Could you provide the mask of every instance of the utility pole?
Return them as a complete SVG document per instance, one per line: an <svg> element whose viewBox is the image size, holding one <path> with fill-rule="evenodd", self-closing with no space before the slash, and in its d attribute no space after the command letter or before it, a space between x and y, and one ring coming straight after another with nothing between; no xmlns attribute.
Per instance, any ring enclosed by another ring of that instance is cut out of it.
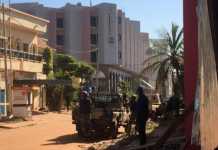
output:
<svg viewBox="0 0 218 150"><path fill-rule="evenodd" d="M92 7L92 0L90 0L90 7Z"/></svg>
<svg viewBox="0 0 218 150"><path fill-rule="evenodd" d="M5 9L4 2L3 0L2 6L3 22L3 34L4 40L3 40L4 56L4 64L5 80L5 93L6 103L10 102L9 101L9 91L8 80L8 76L7 61L7 43L5 38L6 36L6 32L5 17Z"/></svg>
<svg viewBox="0 0 218 150"><path fill-rule="evenodd" d="M96 49L97 56L95 57L97 57L96 66L96 90L98 93L99 87L99 69L100 63L99 65L100 61L100 55L99 48Z"/></svg>
<svg viewBox="0 0 218 150"><path fill-rule="evenodd" d="M13 68L12 63L12 54L11 47L12 49L11 44L11 0L8 1L9 5L8 3L9 7L8 6L9 10L9 54L10 68L10 72L9 77L10 75L9 89L9 93L10 107L11 105L10 110L12 116L14 114L13 107L13 70L12 66Z"/></svg>

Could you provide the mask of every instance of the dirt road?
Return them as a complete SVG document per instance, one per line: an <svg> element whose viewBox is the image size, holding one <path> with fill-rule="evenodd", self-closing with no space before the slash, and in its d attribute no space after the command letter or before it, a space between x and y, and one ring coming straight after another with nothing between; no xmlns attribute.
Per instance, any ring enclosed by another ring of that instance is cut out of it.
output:
<svg viewBox="0 0 218 150"><path fill-rule="evenodd" d="M92 145L93 141L89 142L85 140L78 137L75 130L75 125L71 125L71 115L68 113L63 114L51 113L47 113L49 114L37 115L33 117L34 121L36 124L32 126L23 127L15 129L0 129L0 149L3 150L83 150Z"/></svg>

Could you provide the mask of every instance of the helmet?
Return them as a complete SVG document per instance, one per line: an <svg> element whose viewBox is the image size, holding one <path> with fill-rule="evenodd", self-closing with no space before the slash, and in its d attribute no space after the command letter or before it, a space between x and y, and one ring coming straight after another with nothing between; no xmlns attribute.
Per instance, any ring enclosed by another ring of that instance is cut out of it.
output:
<svg viewBox="0 0 218 150"><path fill-rule="evenodd" d="M139 94L143 94L144 92L144 88L141 86L140 85L137 89L137 93Z"/></svg>
<svg viewBox="0 0 218 150"><path fill-rule="evenodd" d="M88 96L90 94L88 92L83 90L81 93L81 96Z"/></svg>

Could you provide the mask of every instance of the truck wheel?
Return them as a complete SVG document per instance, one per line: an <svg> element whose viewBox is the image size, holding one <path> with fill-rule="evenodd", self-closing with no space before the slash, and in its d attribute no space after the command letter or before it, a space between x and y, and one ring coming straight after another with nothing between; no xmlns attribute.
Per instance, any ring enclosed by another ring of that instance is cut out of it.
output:
<svg viewBox="0 0 218 150"><path fill-rule="evenodd" d="M78 134L78 136L83 137L83 134L81 130L77 130Z"/></svg>
<svg viewBox="0 0 218 150"><path fill-rule="evenodd" d="M83 133L80 126L78 125L77 124L76 128L78 135L79 136L83 137Z"/></svg>
<svg viewBox="0 0 218 150"><path fill-rule="evenodd" d="M125 127L125 132L129 137L131 134L131 124L129 122Z"/></svg>

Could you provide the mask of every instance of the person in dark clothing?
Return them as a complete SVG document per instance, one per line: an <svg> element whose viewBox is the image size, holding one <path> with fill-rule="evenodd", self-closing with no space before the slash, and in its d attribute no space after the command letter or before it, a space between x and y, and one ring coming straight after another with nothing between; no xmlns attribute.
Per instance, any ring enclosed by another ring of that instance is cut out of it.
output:
<svg viewBox="0 0 218 150"><path fill-rule="evenodd" d="M129 103L130 107L131 114L134 114L135 116L136 108L136 96L131 96L130 101L130 105Z"/></svg>
<svg viewBox="0 0 218 150"><path fill-rule="evenodd" d="M80 99L79 104L80 108L79 106L80 113L85 114L86 114L90 113L91 109L91 103L89 98L88 97L88 93L86 91L82 91L80 95Z"/></svg>
<svg viewBox="0 0 218 150"><path fill-rule="evenodd" d="M139 137L140 145L142 145L146 144L146 132L145 134L146 127L146 123L148 119L149 111L149 101L147 97L144 93L144 89L142 87L138 87L137 91L138 97L138 99L136 105L136 122L139 134Z"/></svg>
<svg viewBox="0 0 218 150"><path fill-rule="evenodd" d="M180 100L178 96L174 95L171 97L170 98L167 104L167 109L168 113L172 114L174 116L178 116L179 114Z"/></svg>
<svg viewBox="0 0 218 150"><path fill-rule="evenodd" d="M128 99L126 93L123 93L122 99L124 107L128 107Z"/></svg>

